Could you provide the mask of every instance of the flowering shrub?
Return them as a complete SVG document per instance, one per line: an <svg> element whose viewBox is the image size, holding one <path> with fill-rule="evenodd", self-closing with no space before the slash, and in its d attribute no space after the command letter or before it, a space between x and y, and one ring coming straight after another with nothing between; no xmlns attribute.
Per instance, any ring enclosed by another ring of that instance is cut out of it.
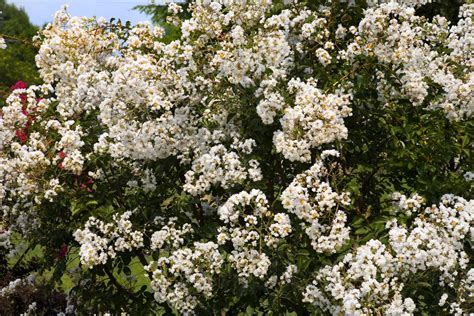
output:
<svg viewBox="0 0 474 316"><path fill-rule="evenodd" d="M474 313L474 275L472 243L474 236L474 205L472 185L473 85L473 22L474 4L462 4L456 24L439 15L429 20L416 11L430 1L355 1L254 0L250 1L198 0L191 2L185 15L179 4L169 4L167 20L180 30L179 39L169 39L162 27L145 24L132 25L69 15L61 9L35 39L41 45L36 60L44 85L16 86L0 116L0 203L6 239L18 235L43 249L43 274L57 287L67 287L67 306L63 313L199 314L320 313L356 315ZM3 247L15 249L15 243L4 242Z"/></svg>

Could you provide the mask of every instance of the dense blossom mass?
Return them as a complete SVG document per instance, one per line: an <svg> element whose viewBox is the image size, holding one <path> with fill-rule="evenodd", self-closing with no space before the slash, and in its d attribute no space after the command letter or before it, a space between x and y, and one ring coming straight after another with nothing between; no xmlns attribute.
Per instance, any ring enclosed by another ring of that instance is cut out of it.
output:
<svg viewBox="0 0 474 316"><path fill-rule="evenodd" d="M361 198L342 184L348 161L340 152L351 132L346 123L355 113L354 101L363 89L355 80L369 66L375 81L375 99L386 109L402 104L423 108L424 114L441 113L447 124L471 120L474 109L474 4L462 4L456 24L439 15L429 19L417 14L416 8L430 1L367 1L361 20L351 26L328 5L310 6L310 1L232 0L199 0L191 2L185 15L180 4L169 4L167 21L180 31L178 39L168 41L164 28L143 23L132 26L83 17L72 17L63 8L35 39L40 46L36 59L43 85L16 86L0 111L0 204L5 231L0 233L0 247L11 248L10 235L37 236L40 231L65 227L57 241L42 235L38 240L50 246L67 242L80 259L80 267L71 273L78 287L88 284L105 269L121 269L131 261L143 268L140 273L158 305L189 315L206 306L217 306L230 286L275 300L336 315L411 315L417 312L419 296L405 289L410 281L434 274L434 285L442 292L434 304L447 313L461 315L473 311L474 270L470 250L474 236L474 201L447 193L431 206L421 194L393 193L380 239L359 240L360 233L352 227ZM71 290L66 313L75 313L82 303ZM18 280L0 290L0 296L6 296L16 284L27 280ZM5 42L0 37L0 48L5 48ZM460 175L473 171L459 169ZM54 211L54 220L45 220ZM293 296L284 297L288 288Z"/></svg>

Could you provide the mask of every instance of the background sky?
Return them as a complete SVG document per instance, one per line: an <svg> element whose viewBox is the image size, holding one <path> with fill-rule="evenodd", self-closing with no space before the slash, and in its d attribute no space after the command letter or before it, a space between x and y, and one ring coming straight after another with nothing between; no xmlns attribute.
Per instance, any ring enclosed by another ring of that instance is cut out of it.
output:
<svg viewBox="0 0 474 316"><path fill-rule="evenodd" d="M8 3L12 3L19 7L23 7L29 16L32 23L39 26L51 21L54 13L64 4L69 4L68 11L71 15L84 16L101 16L107 19L114 17L124 20L129 20L133 23L141 21L148 21L150 17L131 9L136 5L149 3L149 0L7 0ZM163 3L159 0L155 3Z"/></svg>

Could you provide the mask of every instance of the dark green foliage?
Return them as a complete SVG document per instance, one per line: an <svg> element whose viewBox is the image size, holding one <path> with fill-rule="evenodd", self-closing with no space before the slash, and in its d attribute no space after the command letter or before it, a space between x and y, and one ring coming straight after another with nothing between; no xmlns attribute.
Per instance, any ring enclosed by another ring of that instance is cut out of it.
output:
<svg viewBox="0 0 474 316"><path fill-rule="evenodd" d="M0 0L0 35L5 38L7 45L7 49L0 51L0 106L9 92L9 87L19 80L32 84L36 84L40 83L39 77L35 63L35 56L38 50L33 46L32 37L37 33L38 28L30 23L29 19L25 11L12 4L7 3L6 0Z"/></svg>

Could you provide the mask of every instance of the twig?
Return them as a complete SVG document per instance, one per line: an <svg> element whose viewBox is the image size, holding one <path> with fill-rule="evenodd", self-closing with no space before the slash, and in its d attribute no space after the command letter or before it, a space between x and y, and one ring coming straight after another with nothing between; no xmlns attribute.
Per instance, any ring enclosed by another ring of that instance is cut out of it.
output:
<svg viewBox="0 0 474 316"><path fill-rule="evenodd" d="M32 46L36 48L36 45L31 41L24 39L19 38L14 36L1 33L0 32L0 37L2 37L6 39L22 42L23 43Z"/></svg>
<svg viewBox="0 0 474 316"><path fill-rule="evenodd" d="M14 265L12 269L13 271L16 268L23 259L30 249L31 249L32 245L30 244L20 257Z"/></svg>
<svg viewBox="0 0 474 316"><path fill-rule="evenodd" d="M113 275L114 274L104 267L103 270L107 275L114 286L121 292L127 295L130 299L135 300L133 293L132 293L127 289L121 285Z"/></svg>
<svg viewBox="0 0 474 316"><path fill-rule="evenodd" d="M148 265L148 263L146 259L142 253L139 253L138 256L140 262L144 267ZM148 276L149 274L150 279L154 278L153 277L153 274L149 271L147 271Z"/></svg>

